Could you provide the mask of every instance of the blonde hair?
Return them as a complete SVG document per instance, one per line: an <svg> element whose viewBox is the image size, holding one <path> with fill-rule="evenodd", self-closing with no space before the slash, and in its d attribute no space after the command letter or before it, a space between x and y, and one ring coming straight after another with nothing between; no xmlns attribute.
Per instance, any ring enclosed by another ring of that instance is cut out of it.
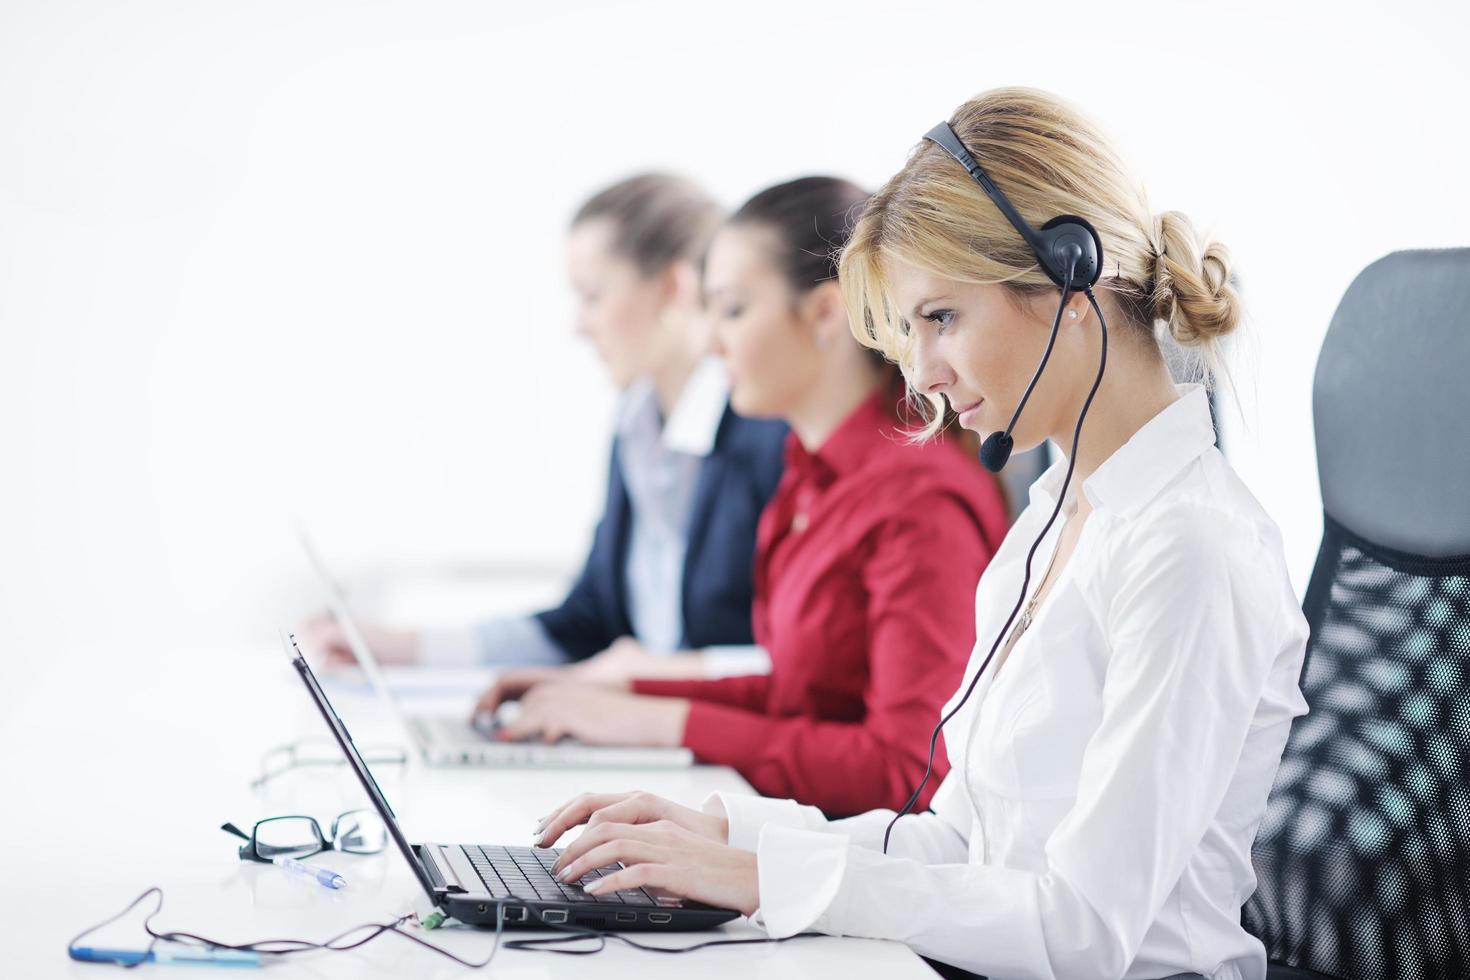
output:
<svg viewBox="0 0 1470 980"><path fill-rule="evenodd" d="M1020 86L989 90L964 103L949 121L956 133L1023 218L1035 228L1063 213L1083 217L1093 225L1102 240L1104 269L1094 292L1110 294L1132 330L1158 348L1164 331L1194 355L1191 372L1207 383L1219 364L1217 342L1236 328L1244 313L1225 246L1201 237L1185 214L1175 211L1151 215L1143 190L1097 127L1073 107L1047 92ZM884 259L897 259L939 276L970 284L1002 284L1019 307L1032 297L1058 293L1027 244L980 187L938 146L924 139L863 210L840 260L840 280L856 339L899 363L910 377L906 323L892 298L883 268ZM926 437L944 426L943 399L928 398Z"/></svg>

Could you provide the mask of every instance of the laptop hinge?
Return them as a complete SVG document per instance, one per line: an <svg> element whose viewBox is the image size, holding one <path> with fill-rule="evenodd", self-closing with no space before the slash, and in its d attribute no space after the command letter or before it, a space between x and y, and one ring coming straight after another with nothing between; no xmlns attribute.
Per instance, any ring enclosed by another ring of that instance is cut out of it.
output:
<svg viewBox="0 0 1470 980"><path fill-rule="evenodd" d="M423 854L429 858L435 877L439 878L444 884L444 890L448 892L464 892L469 891L463 885L450 860L445 845L427 844L420 845Z"/></svg>

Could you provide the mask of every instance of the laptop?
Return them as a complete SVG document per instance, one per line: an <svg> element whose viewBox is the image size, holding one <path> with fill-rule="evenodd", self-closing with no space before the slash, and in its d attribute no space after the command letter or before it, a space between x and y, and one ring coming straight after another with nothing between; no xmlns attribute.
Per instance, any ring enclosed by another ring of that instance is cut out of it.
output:
<svg viewBox="0 0 1470 980"><path fill-rule="evenodd" d="M305 533L299 536L305 553L326 594L331 613L338 622L355 657L370 685L423 761L432 766L664 769L689 767L695 762L693 752L686 747L593 746L569 738L553 743L532 740L504 741L497 738L498 724L480 725L464 717L444 715L414 715L403 712L376 658L348 610L344 595ZM502 707L512 712L517 708L513 703Z"/></svg>
<svg viewBox="0 0 1470 980"><path fill-rule="evenodd" d="M500 916L507 927L565 926L611 930L692 930L712 928L737 917L740 913L677 897L654 889L629 889L597 896L588 894L583 886L606 874L621 870L621 864L596 869L576 882L558 883L549 871L560 853L560 849L487 845L427 843L409 845L383 793L355 747L351 735L331 705L292 637L290 643L294 666L332 734L410 869L431 902L447 915L467 924L494 925Z"/></svg>

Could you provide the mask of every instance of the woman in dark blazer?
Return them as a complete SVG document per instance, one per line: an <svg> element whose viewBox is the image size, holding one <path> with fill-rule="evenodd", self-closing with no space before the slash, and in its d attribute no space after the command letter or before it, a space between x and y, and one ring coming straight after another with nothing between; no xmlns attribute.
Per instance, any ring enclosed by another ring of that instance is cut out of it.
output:
<svg viewBox="0 0 1470 980"><path fill-rule="evenodd" d="M698 650L752 644L751 613L754 528L782 473L785 425L741 416L728 407L728 394L712 448L699 467L682 572L681 608L683 630L680 649ZM609 469L607 498L586 565L562 605L537 614L536 618L570 660L581 660L611 648L617 640L636 636L628 612L626 569L633 519L628 489L622 477L619 444L615 440Z"/></svg>
<svg viewBox="0 0 1470 980"><path fill-rule="evenodd" d="M621 395L604 507L584 569L561 605L530 616L498 617L457 629L404 632L369 626L369 641L385 663L533 665L548 671L576 663L573 673L602 679L638 675L694 677L761 672L766 659L751 643L752 563L757 519L782 475L785 424L742 418L729 408L729 384L700 317L698 261L721 216L716 204L686 180L650 173L619 182L594 196L577 211L568 234L568 272L577 300L576 332L591 342ZM335 660L352 658L338 625L326 617L308 625L305 638Z"/></svg>

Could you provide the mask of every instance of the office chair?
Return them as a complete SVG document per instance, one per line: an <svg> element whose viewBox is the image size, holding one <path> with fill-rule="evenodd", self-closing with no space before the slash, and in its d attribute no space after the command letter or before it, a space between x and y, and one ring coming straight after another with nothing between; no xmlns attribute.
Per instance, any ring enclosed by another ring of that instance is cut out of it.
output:
<svg viewBox="0 0 1470 980"><path fill-rule="evenodd" d="M1313 408L1325 530L1303 608L1311 628L1302 686L1311 711L1294 725L1254 848L1258 889L1242 911L1245 927L1264 942L1271 964L1269 979L1424 980L1470 977L1470 430L1470 249L1395 252L1371 264L1351 283L1332 320L1315 369Z"/></svg>

